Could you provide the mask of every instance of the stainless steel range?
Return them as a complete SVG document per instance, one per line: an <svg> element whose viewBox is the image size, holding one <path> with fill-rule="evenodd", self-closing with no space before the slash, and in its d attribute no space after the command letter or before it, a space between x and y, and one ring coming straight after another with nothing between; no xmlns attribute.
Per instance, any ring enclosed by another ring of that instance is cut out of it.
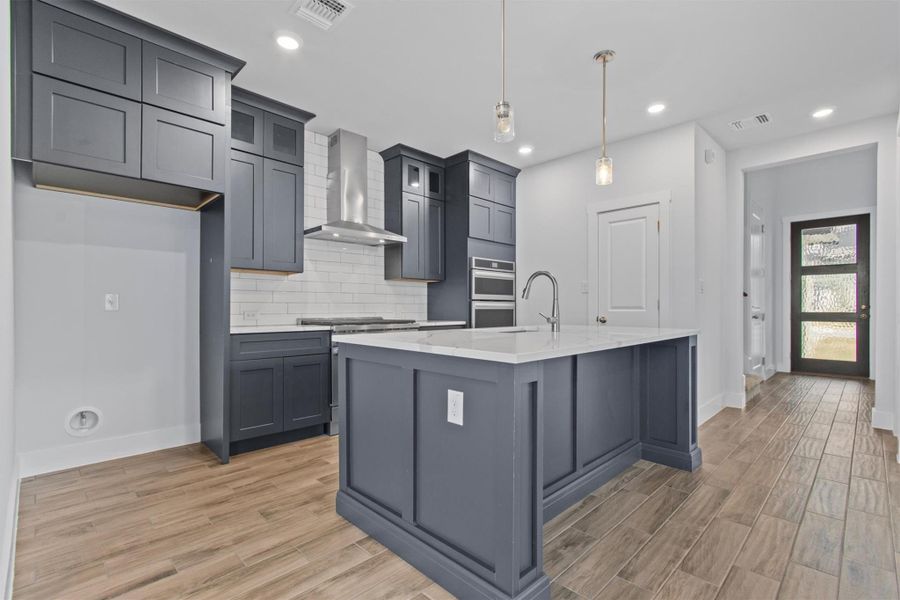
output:
<svg viewBox="0 0 900 600"><path fill-rule="evenodd" d="M332 334L369 333L376 333L388 331L417 330L421 328L415 320L407 319L388 319L381 317L338 317L334 318L305 318L297 319L297 325L313 325L330 327ZM330 421L326 426L326 434L331 435L339 434L338 417L338 369L337 346L332 340L331 349L332 358L331 365L331 414Z"/></svg>

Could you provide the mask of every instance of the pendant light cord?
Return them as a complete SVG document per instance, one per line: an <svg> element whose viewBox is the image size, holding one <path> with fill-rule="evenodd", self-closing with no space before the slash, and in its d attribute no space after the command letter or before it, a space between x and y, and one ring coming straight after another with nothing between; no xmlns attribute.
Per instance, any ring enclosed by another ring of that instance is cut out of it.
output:
<svg viewBox="0 0 900 600"><path fill-rule="evenodd" d="M505 36L506 14L506 0L501 0L501 102L506 102L506 47Z"/></svg>
<svg viewBox="0 0 900 600"><path fill-rule="evenodd" d="M606 116L606 82L607 58L603 57L602 74L602 88L603 86L602 95L602 155L605 159L607 157L606 146L606 129L607 125Z"/></svg>

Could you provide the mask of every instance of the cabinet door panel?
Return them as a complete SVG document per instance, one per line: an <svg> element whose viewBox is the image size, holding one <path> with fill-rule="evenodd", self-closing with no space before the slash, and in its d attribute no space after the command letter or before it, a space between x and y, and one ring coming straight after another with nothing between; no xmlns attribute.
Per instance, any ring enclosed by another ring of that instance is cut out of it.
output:
<svg viewBox="0 0 900 600"><path fill-rule="evenodd" d="M275 358L235 362L231 363L231 408L231 432L233 441L241 440L283 431L283 358Z"/></svg>
<svg viewBox="0 0 900 600"><path fill-rule="evenodd" d="M233 100L232 105L232 119L231 148L263 156L264 122L264 111L254 107Z"/></svg>
<svg viewBox="0 0 900 600"><path fill-rule="evenodd" d="M402 278L421 279L425 277L425 258L426 250L424 246L425 236L425 218L426 208L424 198L416 194L404 193L402 197L402 234L407 237L407 242L403 245Z"/></svg>
<svg viewBox="0 0 900 600"><path fill-rule="evenodd" d="M34 71L135 100L141 100L141 40L137 38L63 10L38 2L33 2L32 58Z"/></svg>
<svg viewBox="0 0 900 600"><path fill-rule="evenodd" d="M277 160L300 166L303 166L304 138L305 127L303 123L282 117L273 113L265 112L264 156Z"/></svg>
<svg viewBox="0 0 900 600"><path fill-rule="evenodd" d="M516 228L515 217L515 209L499 204L493 204L491 208L492 212L493 232L493 241L506 244L515 244L515 232Z"/></svg>
<svg viewBox="0 0 900 600"><path fill-rule="evenodd" d="M469 194L485 200L492 200L491 189L492 178L493 170L474 163L469 163Z"/></svg>
<svg viewBox="0 0 900 600"><path fill-rule="evenodd" d="M141 177L141 107L138 103L35 74L33 78L33 159L40 161L132 177Z"/></svg>
<svg viewBox="0 0 900 600"><path fill-rule="evenodd" d="M214 192L225 192L225 163L226 133L224 127L144 104L143 108L142 163L142 178Z"/></svg>
<svg viewBox="0 0 900 600"><path fill-rule="evenodd" d="M515 179L502 173L493 172L491 182L491 198L494 202L515 208Z"/></svg>
<svg viewBox="0 0 900 600"><path fill-rule="evenodd" d="M404 157L402 159L402 192L422 195L425 193L425 168L424 163Z"/></svg>
<svg viewBox="0 0 900 600"><path fill-rule="evenodd" d="M229 197L232 216L231 221L231 266L236 268L263 269L263 157L233 150L231 154Z"/></svg>
<svg viewBox="0 0 900 600"><path fill-rule="evenodd" d="M264 158L263 223L263 234L264 240L263 259L264 269L290 272L303 272L303 239L304 217L303 168Z"/></svg>
<svg viewBox="0 0 900 600"><path fill-rule="evenodd" d="M143 102L224 125L227 119L226 103L230 87L230 75L223 70L198 60L145 41L143 45L143 66L142 73L143 85L142 96Z"/></svg>
<svg viewBox="0 0 900 600"><path fill-rule="evenodd" d="M470 197L469 206L469 237L478 238L493 241L494 235L493 212L494 214L493 204L489 201L473 197Z"/></svg>
<svg viewBox="0 0 900 600"><path fill-rule="evenodd" d="M439 200L429 200L427 214L427 266L425 278L431 280L444 280L444 202Z"/></svg>
<svg viewBox="0 0 900 600"><path fill-rule="evenodd" d="M331 354L289 357L284 358L284 431L322 424L330 419L330 380Z"/></svg>
<svg viewBox="0 0 900 600"><path fill-rule="evenodd" d="M425 190L425 195L430 198L437 200L444 200L444 171L442 168L433 166L428 164L424 164L425 174L424 178Z"/></svg>

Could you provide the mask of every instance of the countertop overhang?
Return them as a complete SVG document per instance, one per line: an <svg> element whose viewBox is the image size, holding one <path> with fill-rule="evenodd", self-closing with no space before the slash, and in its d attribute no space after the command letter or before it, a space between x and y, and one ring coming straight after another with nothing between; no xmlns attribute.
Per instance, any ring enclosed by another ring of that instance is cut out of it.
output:
<svg viewBox="0 0 900 600"><path fill-rule="evenodd" d="M560 332L551 332L549 326L387 332L362 335L335 335L332 340L338 343L458 357L512 364L518 364L681 338L698 335L699 331L695 329L682 329L596 326L592 325L578 326L561 326Z"/></svg>
<svg viewBox="0 0 900 600"><path fill-rule="evenodd" d="M283 333L313 331L330 331L331 327L327 325L231 325L230 330L231 335L246 334L275 333ZM447 327L457 327L466 325L466 321L438 321L427 320L423 321L417 321L411 324L417 327L424 329ZM359 333L350 333L345 335L359 335ZM366 335L376 335L374 334L366 333Z"/></svg>

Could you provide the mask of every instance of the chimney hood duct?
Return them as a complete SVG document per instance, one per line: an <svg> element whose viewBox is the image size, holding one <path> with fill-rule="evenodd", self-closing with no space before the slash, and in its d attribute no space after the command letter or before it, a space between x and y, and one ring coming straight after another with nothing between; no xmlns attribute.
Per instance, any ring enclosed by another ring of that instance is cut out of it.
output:
<svg viewBox="0 0 900 600"><path fill-rule="evenodd" d="M386 245L407 242L407 237L367 224L367 141L365 137L345 130L339 129L329 136L327 184L326 182L327 218L326 224L305 230L305 238L330 240L339 242L373 246Z"/></svg>

